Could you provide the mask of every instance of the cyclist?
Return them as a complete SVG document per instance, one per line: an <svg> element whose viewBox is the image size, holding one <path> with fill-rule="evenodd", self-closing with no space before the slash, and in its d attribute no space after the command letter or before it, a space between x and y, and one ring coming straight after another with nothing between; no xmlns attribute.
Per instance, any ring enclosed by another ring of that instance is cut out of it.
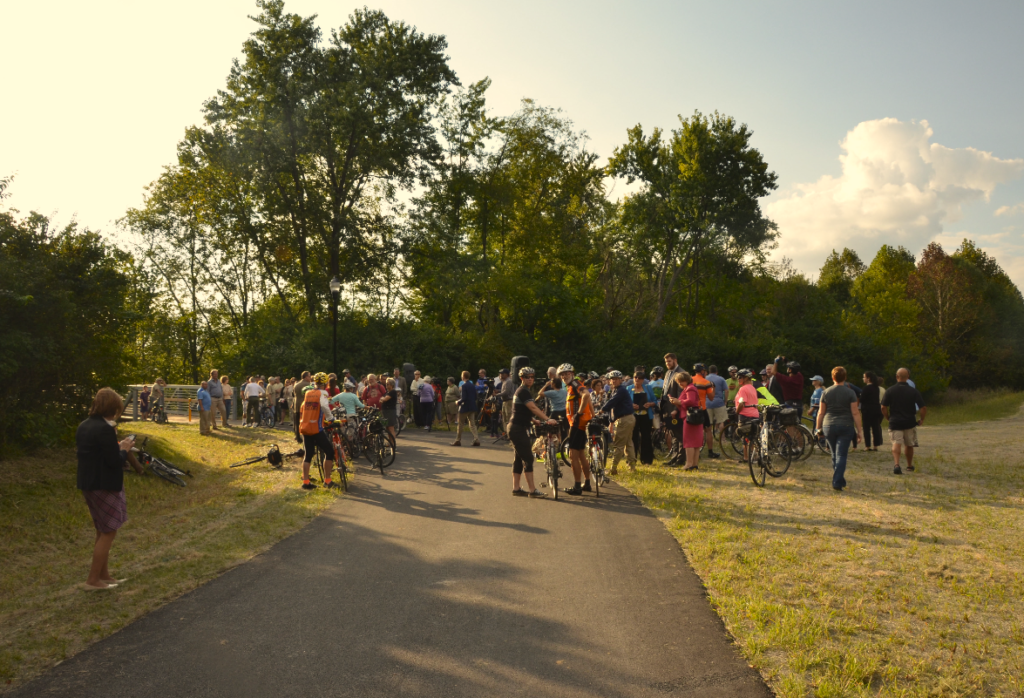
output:
<svg viewBox="0 0 1024 698"><path fill-rule="evenodd" d="M558 421L563 427L562 439L566 438L567 425L566 420L568 384L561 376L564 368L568 366L568 372L571 380L573 369L569 364L562 364L556 373L539 391L537 397L545 397L550 407L550 416Z"/></svg>
<svg viewBox="0 0 1024 698"><path fill-rule="evenodd" d="M303 440L304 458L303 462L302 489L311 490L317 487L310 482L309 472L314 452L317 448L323 453L325 460L324 486L330 490L338 486L331 477L335 459L333 446L324 428L325 422L332 421L327 390L328 376L323 372L319 372L313 377L314 385L306 391L301 404L301 412L299 430Z"/></svg>
<svg viewBox="0 0 1024 698"><path fill-rule="evenodd" d="M558 375L566 386L566 412L569 424L568 439L569 454L575 485L564 490L567 494L580 495L584 491L592 491L590 479L591 474L589 460L584 456L588 442L587 427L593 417L593 406L590 392L578 381L574 380L574 368L571 364L565 363L558 367Z"/></svg>
<svg viewBox="0 0 1024 698"><path fill-rule="evenodd" d="M802 403L804 380L800 364L795 361L785 362L786 372L781 371L781 367L787 357L781 355L776 357L774 365L774 377L780 385L783 395L784 406L795 409L798 417L803 411ZM792 426L787 428L787 432L795 439L799 437L796 427Z"/></svg>
<svg viewBox="0 0 1024 698"><path fill-rule="evenodd" d="M738 385L735 401L738 421L741 426L759 420L759 414L755 406L760 403L757 392L752 385L753 375L749 369L741 369L736 372ZM744 460L749 459L748 444L744 442Z"/></svg>
<svg viewBox="0 0 1024 698"><path fill-rule="evenodd" d="M347 415L355 416L357 409L364 407L364 404L355 393L356 389L355 385L351 383L344 383L344 391L330 399L330 403L342 405Z"/></svg>
<svg viewBox="0 0 1024 698"><path fill-rule="evenodd" d="M713 452L713 446L715 441L722 433L728 420L728 410L726 404L726 399L729 393L727 381L718 374L718 367L710 364L706 378L714 386L714 393L707 399L707 411L711 424L710 438L708 444L709 458L716 458L721 455Z"/></svg>
<svg viewBox="0 0 1024 698"><path fill-rule="evenodd" d="M515 455L513 466L513 496L528 496L532 498L542 498L547 496L535 487L533 475L534 456L531 450L529 431L532 416L545 421L550 425L557 425L557 421L548 418L536 405L530 389L534 383L535 371L529 367L524 367L519 370L520 386L513 396L513 411L508 432L509 438L513 446ZM521 477L524 473L530 491L521 488Z"/></svg>
<svg viewBox="0 0 1024 698"><path fill-rule="evenodd" d="M738 375L738 367L734 365L728 367L728 371L729 377L726 381L727 388L726 403L727 407L734 405L735 398L739 388Z"/></svg>

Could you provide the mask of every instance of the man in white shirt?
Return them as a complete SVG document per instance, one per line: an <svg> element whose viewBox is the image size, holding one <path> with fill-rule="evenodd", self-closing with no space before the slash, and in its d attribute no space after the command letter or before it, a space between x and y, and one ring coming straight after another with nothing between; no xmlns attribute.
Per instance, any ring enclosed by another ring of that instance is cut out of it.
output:
<svg viewBox="0 0 1024 698"><path fill-rule="evenodd" d="M421 372L417 369L414 373L414 379L409 387L411 395L412 407L412 413L417 427L423 426L419 408L419 389L423 382L421 376Z"/></svg>
<svg viewBox="0 0 1024 698"><path fill-rule="evenodd" d="M248 383L244 387L244 396L247 402L246 422L246 426L257 427L260 422L260 398L265 392L264 388L256 382L256 378L251 376Z"/></svg>

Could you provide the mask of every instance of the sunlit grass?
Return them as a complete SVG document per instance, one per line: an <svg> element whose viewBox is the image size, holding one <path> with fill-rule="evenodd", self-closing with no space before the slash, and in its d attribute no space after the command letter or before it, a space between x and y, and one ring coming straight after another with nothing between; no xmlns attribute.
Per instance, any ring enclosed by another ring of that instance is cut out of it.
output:
<svg viewBox="0 0 1024 698"><path fill-rule="evenodd" d="M1014 392L1007 390L990 390L968 391L948 390L935 405L929 407L926 419L926 424L936 425L955 424L1006 418L1015 415L1024 403L1024 392Z"/></svg>
<svg viewBox="0 0 1024 698"><path fill-rule="evenodd" d="M894 477L888 452L852 454L846 491L838 495L830 489L831 465L822 455L794 465L785 477L754 488L745 466L732 462L703 462L695 474L646 467L622 480L649 506L670 513L666 521L705 584L712 602L748 659L780 696L1020 696L1024 687L1024 536L1024 456L1023 417L994 423L922 429L916 472Z"/></svg>
<svg viewBox="0 0 1024 698"><path fill-rule="evenodd" d="M125 473L129 520L118 533L110 559L113 575L131 579L116 591L87 593L77 588L86 578L95 534L85 502L76 487L76 458L73 450L52 451L0 463L0 525L5 534L0 547L3 569L0 586L0 689L12 688L161 605L255 555L294 532L337 498L322 488L309 493L300 489L299 458L286 459L283 470L274 470L265 462L229 470L229 464L264 452L277 440L285 453L294 449L290 433L235 429L200 438L196 425L145 425L140 423L120 426L120 434L150 435L148 450L195 474L183 489L150 475L143 477Z"/></svg>

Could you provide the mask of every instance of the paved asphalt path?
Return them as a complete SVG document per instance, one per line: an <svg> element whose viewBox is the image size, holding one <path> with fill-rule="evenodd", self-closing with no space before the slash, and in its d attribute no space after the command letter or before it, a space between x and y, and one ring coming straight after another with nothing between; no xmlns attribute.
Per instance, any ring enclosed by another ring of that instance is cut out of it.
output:
<svg viewBox="0 0 1024 698"><path fill-rule="evenodd" d="M477 698L492 696L771 696L758 675L740 657L677 544L661 523L620 486L610 485L599 497L535 500L511 497L510 451L501 447L451 448L447 433L411 432L399 440L399 457L384 478L362 466L349 494L299 532L258 557L130 625L60 665L17 693L24 696L175 697L463 696Z"/></svg>

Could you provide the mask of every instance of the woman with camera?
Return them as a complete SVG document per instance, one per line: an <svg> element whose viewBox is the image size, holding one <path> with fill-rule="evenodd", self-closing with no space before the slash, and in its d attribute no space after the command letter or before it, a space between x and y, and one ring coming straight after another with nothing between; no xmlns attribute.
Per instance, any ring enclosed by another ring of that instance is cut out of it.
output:
<svg viewBox="0 0 1024 698"><path fill-rule="evenodd" d="M92 563L84 590L95 591L112 589L127 580L115 580L110 573L108 563L110 550L118 529L128 520L123 480L124 467L134 441L132 437L117 441L116 421L123 409L123 399L111 388L102 388L95 396L88 418L79 425L76 436L78 466L77 471L77 486L82 491L93 521L96 532Z"/></svg>

